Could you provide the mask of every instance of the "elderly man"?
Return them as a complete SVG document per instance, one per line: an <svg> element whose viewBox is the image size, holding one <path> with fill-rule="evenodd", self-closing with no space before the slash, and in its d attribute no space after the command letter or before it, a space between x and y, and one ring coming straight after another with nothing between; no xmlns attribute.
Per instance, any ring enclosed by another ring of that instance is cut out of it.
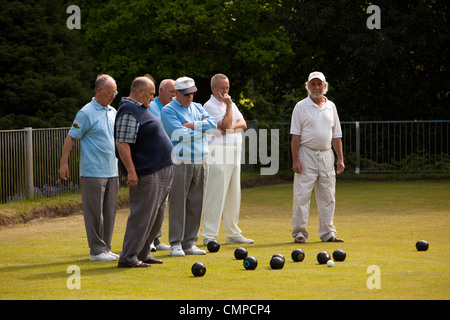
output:
<svg viewBox="0 0 450 320"><path fill-rule="evenodd" d="M241 235L241 231L238 225L241 193L240 182L241 149L242 143L242 131L247 128L246 121L228 94L230 85L228 77L223 74L215 74L211 80L211 97L204 105L205 110L216 120L218 129L214 134L210 136L209 171L204 208L204 229L201 234L204 238L203 244L207 245L209 241L214 240L218 235L222 216L227 244L250 244L254 241Z"/></svg>
<svg viewBox="0 0 450 320"><path fill-rule="evenodd" d="M69 179L68 157L72 148L75 139L79 139L81 144L80 161L80 171L82 190L82 203L85 225L90 252L90 261L108 261L117 260L118 255L111 252L111 243L116 213L116 201L119 185L117 162L114 152L114 125L116 110L110 105L117 94L117 86L115 80L109 75L103 74L98 76L95 82L95 97L78 112L71 128L64 142L59 171L60 177L65 180Z"/></svg>
<svg viewBox="0 0 450 320"><path fill-rule="evenodd" d="M165 105L172 101L172 98L174 98L176 93L174 86L174 80L170 79L165 79L160 83L159 88L159 92L157 97L151 102L150 107L148 110L154 114L154 115L160 119L161 119L161 111Z"/></svg>
<svg viewBox="0 0 450 320"><path fill-rule="evenodd" d="M177 162L175 169L173 185L169 199L169 241L171 245L170 256L203 255L207 252L196 247L203 209L203 201L208 173L208 165L206 159L208 152L208 145L205 132L209 130L214 131L217 126L215 121L203 108L201 104L193 102L194 94L197 90L194 80L188 77L182 77L175 80L176 98L162 109L162 121L165 129L173 144Z"/></svg>
<svg viewBox="0 0 450 320"><path fill-rule="evenodd" d="M126 183L129 188L130 206L130 211L123 243L123 249L120 256L118 267L148 267L155 262L159 264L163 261L152 257L150 246L161 227L164 217L174 172L172 157L172 145L164 130L161 121L151 113L147 109L154 98L155 88L154 82L147 77L138 77L132 83L129 97L123 98L118 110L115 126L115 132L116 148L119 159L119 167L127 179Z"/></svg>
<svg viewBox="0 0 450 320"><path fill-rule="evenodd" d="M325 242L344 242L341 238L336 237L336 230L333 224L335 205L335 176L333 147L337 156L337 174L343 173L345 167L343 158L342 143L341 139L342 135L340 124L335 104L325 97L328 87L325 77L321 72L311 72L305 85L309 96L297 103L292 113L291 128L290 132L292 136L291 143L294 177L294 187L292 233L295 243L304 243L308 237L308 233L306 229L310 206L311 191L314 187L319 215L319 226L318 231L320 239Z"/></svg>

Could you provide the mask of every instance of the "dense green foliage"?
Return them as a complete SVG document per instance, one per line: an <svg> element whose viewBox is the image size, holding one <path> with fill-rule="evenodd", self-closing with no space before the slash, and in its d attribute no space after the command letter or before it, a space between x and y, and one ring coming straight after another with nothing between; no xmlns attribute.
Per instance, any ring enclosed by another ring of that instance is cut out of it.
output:
<svg viewBox="0 0 450 320"><path fill-rule="evenodd" d="M108 73L117 79L120 94L112 105L117 106L121 96L127 96L133 77L149 73L158 81L186 75L194 78L200 88L195 100L203 104L210 96L209 78L218 71L227 74L231 81L231 94L239 103L246 118L269 122L288 121L295 103L306 96L304 84L310 71L319 70L325 73L330 86L328 97L336 103L342 120L414 120L449 119L449 68L448 63L450 36L447 21L448 5L445 1L417 0L395 2L382 0L376 2L348 0L335 1L317 0L196 0L174 1L141 0L127 1L114 0L106 1L81 0L75 1L10 1L0 0L2 9L0 39L0 129L20 128L25 126L42 127L69 126L75 114L91 97L96 73ZM72 4L79 6L81 13L81 29L68 29L65 22L70 16L65 9ZM372 3L380 7L381 29L368 29L365 22L372 14L365 11Z"/></svg>
<svg viewBox="0 0 450 320"><path fill-rule="evenodd" d="M76 112L92 95L95 76L93 60L82 43L81 35L71 31L66 26L66 6L60 1L47 0L43 1L2 1L0 3L1 8L0 25L0 129L22 128L26 126L39 127L55 127L64 126L71 123Z"/></svg>

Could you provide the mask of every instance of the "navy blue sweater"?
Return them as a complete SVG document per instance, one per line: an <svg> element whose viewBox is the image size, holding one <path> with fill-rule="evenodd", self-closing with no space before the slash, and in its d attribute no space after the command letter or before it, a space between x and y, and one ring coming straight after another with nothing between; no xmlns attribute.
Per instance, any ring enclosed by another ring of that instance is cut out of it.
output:
<svg viewBox="0 0 450 320"><path fill-rule="evenodd" d="M116 119L119 119L122 114L130 114L134 116L139 124L136 142L129 144L132 158L136 173L139 176L151 174L172 164L172 152L173 146L166 133L160 120L145 108L145 106L134 101L130 101L127 99L123 99L117 111ZM125 167L120 158L116 146L116 155L119 160L119 167L123 174L128 175Z"/></svg>

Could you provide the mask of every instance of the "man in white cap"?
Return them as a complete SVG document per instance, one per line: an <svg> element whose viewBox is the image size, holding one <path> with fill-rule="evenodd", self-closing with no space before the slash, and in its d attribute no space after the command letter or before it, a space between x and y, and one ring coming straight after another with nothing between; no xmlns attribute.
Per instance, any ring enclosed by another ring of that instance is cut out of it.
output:
<svg viewBox="0 0 450 320"><path fill-rule="evenodd" d="M174 84L177 96L161 110L161 119L165 130L172 142L176 158L176 163L172 187L169 198L169 241L171 245L170 256L203 255L207 252L196 247L203 210L203 200L205 192L208 173L208 165L206 159L208 152L208 145L206 131L214 131L217 127L216 121L205 111L201 104L193 102L193 97L197 89L194 80L188 77L181 77L176 80Z"/></svg>
<svg viewBox="0 0 450 320"><path fill-rule="evenodd" d="M335 207L335 172L339 174L343 172L345 167L343 158L342 143L342 135L340 123L335 104L325 97L328 87L325 77L321 72L311 72L305 85L309 96L297 103L292 113L291 128L290 132L292 136L291 145L293 162L294 180L292 234L295 243L304 243L308 237L306 227L309 214L311 193L314 187L319 216L319 226L318 231L320 239L325 242L344 242L341 238L337 237L333 222ZM337 156L337 172L333 166L335 159L332 146Z"/></svg>

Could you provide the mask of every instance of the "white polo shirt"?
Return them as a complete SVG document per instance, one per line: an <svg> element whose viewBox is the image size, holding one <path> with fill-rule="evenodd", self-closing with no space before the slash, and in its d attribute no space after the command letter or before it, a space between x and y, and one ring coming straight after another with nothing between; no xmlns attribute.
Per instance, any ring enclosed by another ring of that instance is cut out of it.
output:
<svg viewBox="0 0 450 320"><path fill-rule="evenodd" d="M293 111L292 115L290 133L294 135L300 135L300 144L314 150L327 150L331 148L332 138L342 138L342 133L340 123L335 104L327 99L324 105L320 108L309 96L297 103Z"/></svg>
<svg viewBox="0 0 450 320"><path fill-rule="evenodd" d="M230 133L223 136L218 128L213 135L208 135L208 142L211 144L222 144L240 146L242 145L242 133ZM217 123L223 119L226 112L226 105L211 95L211 98L205 103L203 107L207 111L209 115L213 117ZM235 104L234 102L232 106L233 110L233 120L232 124L234 125L238 120L243 118L243 116Z"/></svg>

